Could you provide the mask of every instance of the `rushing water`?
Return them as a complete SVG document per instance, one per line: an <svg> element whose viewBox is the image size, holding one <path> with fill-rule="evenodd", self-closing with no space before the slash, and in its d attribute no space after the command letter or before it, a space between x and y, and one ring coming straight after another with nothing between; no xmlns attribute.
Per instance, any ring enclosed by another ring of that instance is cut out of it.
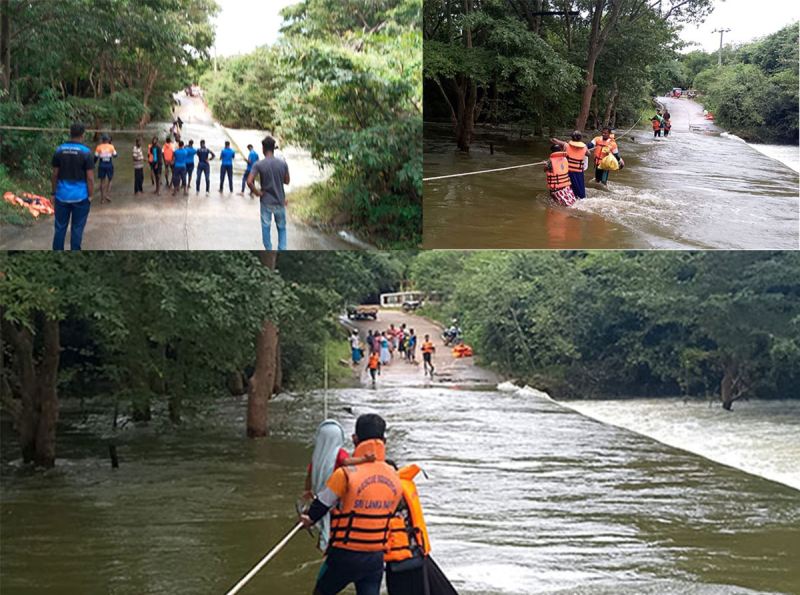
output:
<svg viewBox="0 0 800 595"><path fill-rule="evenodd" d="M542 166L425 182L424 192L424 248L718 248L737 249L798 248L798 173L735 138L725 135L698 115L699 106L686 101L670 100L673 128L668 138L655 140L649 130L618 131L620 153L627 167L610 175L608 190L588 182L594 171L587 172L587 198L571 209L555 205L549 196ZM424 135L424 174L425 178L539 162L549 156L549 143L546 139L532 140L501 132L477 129L470 154L456 154L449 125L426 123ZM494 143L494 154L490 154L489 142ZM563 140L568 131L559 132Z"/></svg>
<svg viewBox="0 0 800 595"><path fill-rule="evenodd" d="M624 429L600 423L526 389L424 384L415 386L386 385L378 390L348 389L330 391L330 412L350 430L358 413L377 410L388 420L388 454L398 462L418 462L429 475L417 481L430 529L434 556L462 595L550 594L657 595L729 595L763 593L800 593L800 491L729 467ZM227 398L209 411L204 429L161 434L150 429L126 427L119 439L120 469L112 472L92 415L86 423L78 412L65 412L57 469L35 474L19 467L13 432L4 424L2 439L2 591L4 595L224 594L294 524L294 500L301 490L313 432L321 417L321 394L304 396L282 396L271 403L272 437L260 441L243 438L245 399ZM309 537L301 532L242 592L293 595L310 591L321 561ZM713 420L701 415L696 423L712 430Z"/></svg>

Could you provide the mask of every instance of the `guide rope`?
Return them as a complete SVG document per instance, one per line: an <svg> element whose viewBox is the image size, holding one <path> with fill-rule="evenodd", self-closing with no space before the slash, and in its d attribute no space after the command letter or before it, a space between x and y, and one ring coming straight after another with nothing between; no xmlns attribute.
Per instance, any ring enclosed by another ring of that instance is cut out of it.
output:
<svg viewBox="0 0 800 595"><path fill-rule="evenodd" d="M299 521L290 532L246 575L230 590L225 595L234 595L250 581L256 573L274 557L304 525Z"/></svg>
<svg viewBox="0 0 800 595"><path fill-rule="evenodd" d="M457 177L467 176L508 170L539 165L543 165L547 161L542 161L540 162L495 169L486 170L441 176L425 178L423 178L423 181L429 181Z"/></svg>
<svg viewBox="0 0 800 595"><path fill-rule="evenodd" d="M40 131L63 132L70 132L70 128L44 128L32 127L10 126L0 126L0 130L9 130L32 131ZM117 133L134 133L139 134L143 133L143 130L114 130L92 129L86 129L85 132L94 132Z"/></svg>

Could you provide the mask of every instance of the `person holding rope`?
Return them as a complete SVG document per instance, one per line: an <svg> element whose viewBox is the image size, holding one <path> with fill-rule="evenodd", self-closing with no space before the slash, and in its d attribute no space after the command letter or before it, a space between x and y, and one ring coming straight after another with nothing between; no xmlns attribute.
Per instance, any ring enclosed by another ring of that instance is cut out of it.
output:
<svg viewBox="0 0 800 595"><path fill-rule="evenodd" d="M356 448L353 455L361 458L374 453L376 460L359 465L337 468L327 481L326 486L313 500L307 514L301 515L300 521L304 527L311 527L331 511L331 527L326 559L318 576L313 595L336 595L352 583L359 595L379 595L384 571L384 554L387 544L390 523L403 495L403 488L396 470L385 461L385 422L378 414L363 414L357 419L353 439Z"/></svg>
<svg viewBox="0 0 800 595"><path fill-rule="evenodd" d="M619 157L617 144L611 137L612 129L608 126L604 126L602 132L602 136L596 137L587 145L587 149L595 148L594 154L595 168L595 180L607 188L608 175L609 171L598 167L607 154L612 154L619 164L620 168L624 167L624 161Z"/></svg>
<svg viewBox="0 0 800 595"><path fill-rule="evenodd" d="M567 156L567 152L561 151L561 145L552 143L550 159L545 163L544 170L546 174L546 182L550 192L551 198L557 203L568 207L573 205L576 201L572 188Z"/></svg>
<svg viewBox="0 0 800 595"><path fill-rule="evenodd" d="M582 141L582 132L575 130L572 134L571 139L568 143L554 138L550 138L552 145L558 145L561 151L565 151L568 165L568 173L571 184L572 191L575 197L582 199L586 198L584 174L587 159L590 154L590 152Z"/></svg>

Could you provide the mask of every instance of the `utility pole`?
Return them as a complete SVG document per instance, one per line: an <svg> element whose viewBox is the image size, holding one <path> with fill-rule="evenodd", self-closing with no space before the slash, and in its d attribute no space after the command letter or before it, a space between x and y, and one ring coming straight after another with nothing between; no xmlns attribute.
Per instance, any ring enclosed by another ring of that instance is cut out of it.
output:
<svg viewBox="0 0 800 595"><path fill-rule="evenodd" d="M723 35L725 32L729 32L732 30L728 29L715 29L712 33L720 32L720 46L719 51L718 66L721 66L722 62L722 55L723 39Z"/></svg>

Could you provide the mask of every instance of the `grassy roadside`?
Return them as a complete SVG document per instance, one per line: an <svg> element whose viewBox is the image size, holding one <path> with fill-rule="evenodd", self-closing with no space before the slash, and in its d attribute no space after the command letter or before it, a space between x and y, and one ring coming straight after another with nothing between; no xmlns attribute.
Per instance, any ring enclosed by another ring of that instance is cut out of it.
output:
<svg viewBox="0 0 800 595"><path fill-rule="evenodd" d="M6 167L0 164L0 198L7 192L12 192L17 195L27 192L44 196L49 196L50 189L45 180L35 181L21 179L10 175ZM4 200L0 201L0 225L11 225L19 227L31 227L38 220L26 209L9 203Z"/></svg>
<svg viewBox="0 0 800 595"><path fill-rule="evenodd" d="M327 345L328 377L329 387L334 388L348 388L358 385L358 375L361 371L360 367L355 369L351 366L345 366L340 363L342 361L350 361L351 357L351 351L349 341L345 340L337 340L335 341L330 341Z"/></svg>

